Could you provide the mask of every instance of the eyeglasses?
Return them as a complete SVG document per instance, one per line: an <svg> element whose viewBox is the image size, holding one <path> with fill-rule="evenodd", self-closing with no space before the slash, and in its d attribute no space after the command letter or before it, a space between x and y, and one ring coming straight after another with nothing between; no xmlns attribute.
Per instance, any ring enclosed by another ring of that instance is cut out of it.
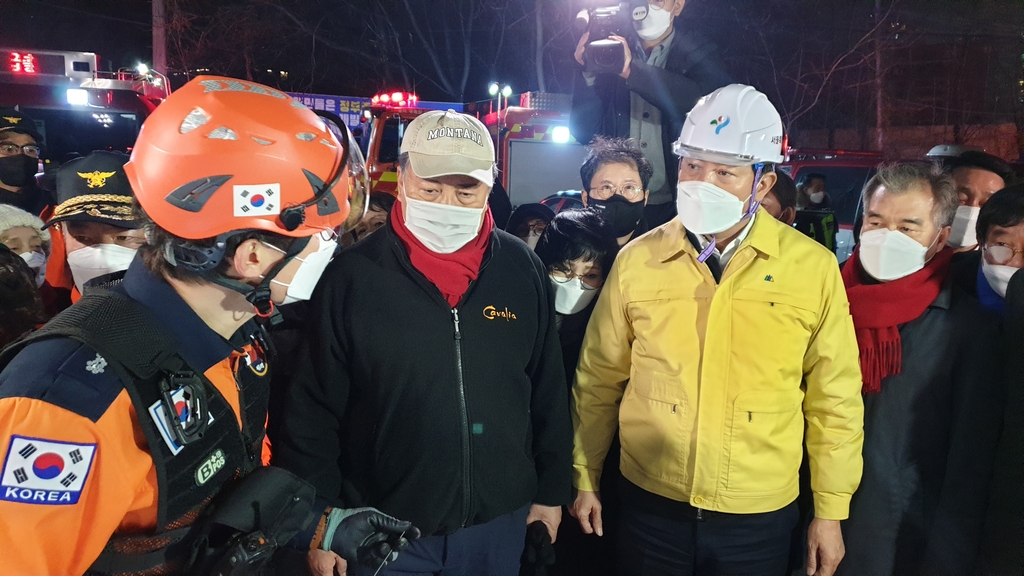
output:
<svg viewBox="0 0 1024 576"><path fill-rule="evenodd" d="M565 284L578 277L581 282L581 287L585 290L596 290L600 289L604 282L599 278L587 277L591 274L581 276L575 273L556 269L550 276L556 283Z"/></svg>
<svg viewBox="0 0 1024 576"><path fill-rule="evenodd" d="M1024 250L1018 250L1006 245L1002 243L997 243L990 246L985 246L984 250L988 255L990 259L994 264L1003 265L1007 264L1017 254L1024 254Z"/></svg>
<svg viewBox="0 0 1024 576"><path fill-rule="evenodd" d="M19 145L9 142L0 143L0 156L13 156L21 154L34 158L38 158L42 149L36 145Z"/></svg>
<svg viewBox="0 0 1024 576"><path fill-rule="evenodd" d="M669 0L648 0L649 5L654 6L660 8L664 8L664 7L668 1Z"/></svg>
<svg viewBox="0 0 1024 576"><path fill-rule="evenodd" d="M629 184L619 188L607 184L602 186L595 188L590 191L590 195L596 199L601 200L607 200L617 193L621 195L631 202L636 200L641 197L643 193L643 189L635 185Z"/></svg>

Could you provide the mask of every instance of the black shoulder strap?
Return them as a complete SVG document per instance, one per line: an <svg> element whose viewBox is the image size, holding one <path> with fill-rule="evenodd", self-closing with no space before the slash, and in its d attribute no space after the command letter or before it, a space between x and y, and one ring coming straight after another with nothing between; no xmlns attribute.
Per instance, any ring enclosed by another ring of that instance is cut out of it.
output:
<svg viewBox="0 0 1024 576"><path fill-rule="evenodd" d="M184 360L175 352L176 346L173 339L161 328L152 314L141 305L128 297L108 290L96 289L85 295L78 303L62 312L43 327L19 343L19 349L34 341L56 337L68 337L87 344L109 362L114 359L135 379L147 380L162 371L178 371L185 366Z"/></svg>
<svg viewBox="0 0 1024 576"><path fill-rule="evenodd" d="M47 338L66 337L83 342L95 350L119 376L133 403L139 424L145 436L157 472L158 490L157 532L179 526L181 518L194 513L195 508L214 496L222 483L234 475L251 470L246 445L233 410L216 388L204 375L193 370L178 353L174 339L145 307L124 295L108 290L98 289L85 295L80 301L57 316L41 329L0 355L0 367L25 345ZM209 413L213 420L203 437L176 453L170 450L148 408L161 400L161 384L172 377L184 377L200 383L206 393ZM211 458L216 465L216 477L209 475Z"/></svg>
<svg viewBox="0 0 1024 576"><path fill-rule="evenodd" d="M80 301L57 316L41 329L0 353L0 370L26 345L43 339L63 337L80 341L94 349L120 378L133 403L139 425L145 436L157 474L158 510L155 534L114 535L97 561L89 570L90 574L145 573L157 566L166 566L169 561L181 562L181 556L189 554L186 536L193 522L231 479L244 475L252 469L252 459L235 413L213 384L202 374L192 369L177 351L176 341L144 306L122 294L101 287L86 293ZM162 399L162 385L182 379L190 380L205 391L211 423L199 438L172 452L149 409Z"/></svg>

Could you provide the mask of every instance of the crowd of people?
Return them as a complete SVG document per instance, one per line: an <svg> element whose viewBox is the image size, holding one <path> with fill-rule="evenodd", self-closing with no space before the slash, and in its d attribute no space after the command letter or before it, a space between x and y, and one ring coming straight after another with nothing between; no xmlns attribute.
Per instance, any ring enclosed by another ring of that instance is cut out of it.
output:
<svg viewBox="0 0 1024 576"><path fill-rule="evenodd" d="M1024 560L1024 187L1004 160L971 151L944 165L884 163L862 189L856 248L848 261L836 261L834 235L799 227L800 213L830 211L827 177L811 172L796 182L785 173L782 119L763 92L724 78L713 47L672 27L683 0L652 0L637 48L622 40L627 61L620 76L579 74L574 113L576 136L589 142L578 201L564 196L518 207L500 221L492 212L497 171L493 141L479 119L449 110L420 114L403 132L395 195L368 192L364 160L349 131L268 86L218 77L198 77L176 91L147 119L131 155L95 151L58 168L55 195L33 183L44 141L30 118L13 109L0 112L0 575L141 574L239 574L541 576L1020 574Z"/></svg>

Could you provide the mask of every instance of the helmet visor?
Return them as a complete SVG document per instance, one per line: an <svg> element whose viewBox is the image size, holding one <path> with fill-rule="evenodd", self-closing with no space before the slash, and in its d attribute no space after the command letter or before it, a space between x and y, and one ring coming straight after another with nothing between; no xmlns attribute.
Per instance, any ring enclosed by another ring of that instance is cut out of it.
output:
<svg viewBox="0 0 1024 576"><path fill-rule="evenodd" d="M350 209L348 216L338 232L343 233L353 228L365 215L368 207L369 181L365 161L360 146L345 123L337 116L332 113L316 110L317 115L321 117L327 127L335 136L343 149L342 164L338 167L338 171L329 186L330 189L339 182L347 181L348 187L348 198Z"/></svg>
<svg viewBox="0 0 1024 576"><path fill-rule="evenodd" d="M698 148L678 142L673 142L673 153L680 157L685 157L731 166L743 166L752 165L762 161L750 155L733 154Z"/></svg>

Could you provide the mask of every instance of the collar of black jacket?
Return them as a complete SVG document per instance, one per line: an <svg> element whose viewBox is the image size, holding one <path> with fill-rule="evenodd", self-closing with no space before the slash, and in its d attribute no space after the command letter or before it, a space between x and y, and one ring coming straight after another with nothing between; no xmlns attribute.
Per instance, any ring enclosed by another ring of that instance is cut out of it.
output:
<svg viewBox="0 0 1024 576"><path fill-rule="evenodd" d="M169 284L155 275L147 269L138 256L131 264L126 273L121 287L129 297L140 303L152 312L160 324L171 332L178 344L178 351L182 357L194 370L204 373L215 365L229 357L238 349L211 329L174 290Z"/></svg>
<svg viewBox="0 0 1024 576"><path fill-rule="evenodd" d="M953 294L953 288L954 290L952 279L947 277L938 295L929 307L930 308L936 308L945 310L949 310L952 304Z"/></svg>

